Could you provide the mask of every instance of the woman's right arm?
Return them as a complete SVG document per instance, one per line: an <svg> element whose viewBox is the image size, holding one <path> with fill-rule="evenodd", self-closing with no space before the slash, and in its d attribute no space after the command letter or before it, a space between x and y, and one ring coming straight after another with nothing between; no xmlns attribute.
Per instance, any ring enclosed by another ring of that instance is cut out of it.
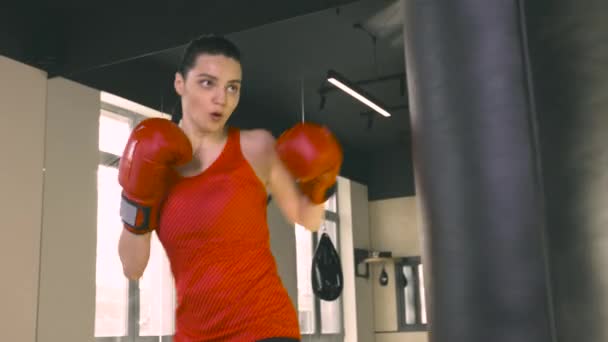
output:
<svg viewBox="0 0 608 342"><path fill-rule="evenodd" d="M159 213L162 201L166 194L166 189L170 182L170 175L173 168L186 164L191 161L193 154L190 141L180 127L168 120L159 118L148 118L139 123L133 130L128 140L119 163L118 181L122 188L122 197L120 211L120 217L124 223L119 242L118 250L124 273L127 278L134 280L141 278L148 263L150 254L151 232L158 227ZM164 174L168 174L168 178L158 178Z"/></svg>
<svg viewBox="0 0 608 342"><path fill-rule="evenodd" d="M126 277L131 280L137 280L141 278L148 263L150 254L151 236L152 232L140 235L134 234L123 228L120 238L118 249L123 268L123 272Z"/></svg>

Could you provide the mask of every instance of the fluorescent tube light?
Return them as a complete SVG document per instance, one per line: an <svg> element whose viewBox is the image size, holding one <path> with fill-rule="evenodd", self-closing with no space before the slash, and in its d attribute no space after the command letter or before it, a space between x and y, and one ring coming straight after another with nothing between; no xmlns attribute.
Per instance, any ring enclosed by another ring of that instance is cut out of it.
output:
<svg viewBox="0 0 608 342"><path fill-rule="evenodd" d="M332 70L328 71L327 80L332 84L368 106L376 111L382 115L386 117L390 117L391 115L379 105L377 100L373 99L371 95L367 94L366 92L355 85L336 72Z"/></svg>

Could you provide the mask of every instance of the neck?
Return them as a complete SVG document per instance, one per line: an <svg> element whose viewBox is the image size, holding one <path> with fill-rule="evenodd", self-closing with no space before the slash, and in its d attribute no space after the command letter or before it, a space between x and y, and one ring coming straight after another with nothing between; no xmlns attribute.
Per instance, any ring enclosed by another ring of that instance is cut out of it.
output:
<svg viewBox="0 0 608 342"><path fill-rule="evenodd" d="M207 131L199 128L192 122L184 117L181 122L180 126L186 135L189 139L192 145L194 151L198 151L202 148L214 145L223 143L227 136L227 128L225 127L216 131Z"/></svg>

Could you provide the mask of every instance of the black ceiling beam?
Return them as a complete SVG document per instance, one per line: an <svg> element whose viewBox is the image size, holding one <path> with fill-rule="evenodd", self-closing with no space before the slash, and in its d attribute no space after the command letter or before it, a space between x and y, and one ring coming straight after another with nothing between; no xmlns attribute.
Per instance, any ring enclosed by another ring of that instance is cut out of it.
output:
<svg viewBox="0 0 608 342"><path fill-rule="evenodd" d="M27 58L28 54L28 45L34 33L34 20L32 16L28 17L23 15L24 13L17 10L18 9L5 8L0 9L0 55L28 64Z"/></svg>
<svg viewBox="0 0 608 342"><path fill-rule="evenodd" d="M169 113L175 104L177 95L173 89L173 78L174 71L163 65L149 61L131 61L93 70L84 74L72 77L72 80L81 84L122 97L153 109Z"/></svg>
<svg viewBox="0 0 608 342"><path fill-rule="evenodd" d="M196 1L185 0L173 2L161 2L151 1L137 11L120 8L112 8L112 13L105 10L101 13L93 11L89 11L71 19L72 27L71 32L67 36L67 46L64 63L49 77L58 76L71 77L94 69L119 63L153 54L184 45L190 40L205 33L229 34L311 13L342 6L354 2L354 0L268 0L262 1L240 0L218 0Z"/></svg>

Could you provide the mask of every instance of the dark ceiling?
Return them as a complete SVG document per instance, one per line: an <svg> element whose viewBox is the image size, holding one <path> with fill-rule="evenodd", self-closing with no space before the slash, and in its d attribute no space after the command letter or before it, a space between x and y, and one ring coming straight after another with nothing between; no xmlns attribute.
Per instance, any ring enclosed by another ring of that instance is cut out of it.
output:
<svg viewBox="0 0 608 342"><path fill-rule="evenodd" d="M400 196L412 191L410 185L394 186L399 181L388 179L385 170L410 169L409 153L398 152L409 149L409 123L405 80L402 29L402 13L399 0L253 1L180 1L166 2L148 1L147 10L123 8L112 12L56 5L35 13L3 11L0 15L0 53L28 64L47 70L50 77L62 76L92 87L118 95L159 110L170 112L177 99L172 87L174 74L183 48L190 39L208 32L224 34L240 47L243 57L244 81L241 102L231 120L232 124L244 127L264 127L272 130L275 135L301 119L303 107L306 120L326 124L333 130L345 147L345 163L343 174L368 185L376 184L375 198ZM386 119L324 81L329 68L338 71L376 97L390 109L392 116ZM322 93L325 99L321 109Z"/></svg>

